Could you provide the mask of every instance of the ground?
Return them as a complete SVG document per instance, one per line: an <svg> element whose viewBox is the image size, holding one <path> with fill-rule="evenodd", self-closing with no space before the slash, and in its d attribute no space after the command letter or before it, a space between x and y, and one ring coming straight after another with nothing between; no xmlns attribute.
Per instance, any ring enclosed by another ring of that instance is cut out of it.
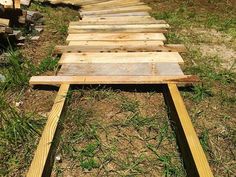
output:
<svg viewBox="0 0 236 177"><path fill-rule="evenodd" d="M63 128L57 153L61 160L55 162L53 170L53 176L75 176L79 174L83 176L187 176L176 144L175 136L170 126L162 96L159 89L156 87L150 90L139 90L119 88L82 88L71 90L67 113L63 122ZM185 63L182 67L185 73L198 75L202 79L202 84L196 85L192 88L180 88L183 97L193 123L209 162L215 176L233 176L236 172L235 150L236 140L235 131L236 119L236 79L235 69L236 51L236 11L230 1L204 0L199 1L161 0L145 0L153 9L152 16L158 19L164 19L173 27L167 35L168 43L184 43L189 51L182 54ZM1 66L0 72L7 76L8 84L1 86L0 104L2 108L0 112L1 117L0 142L0 176L24 176L31 161L48 113L52 106L57 90L34 89L27 85L30 75L47 74L53 74L56 70L57 57L52 56L52 50L55 45L65 43L68 21L79 19L77 10L66 7L54 7L32 3L31 9L40 11L45 16L45 28L38 42L27 41L24 47L11 52L10 61L19 58L23 58L23 63L17 64L10 62L10 66Z"/></svg>

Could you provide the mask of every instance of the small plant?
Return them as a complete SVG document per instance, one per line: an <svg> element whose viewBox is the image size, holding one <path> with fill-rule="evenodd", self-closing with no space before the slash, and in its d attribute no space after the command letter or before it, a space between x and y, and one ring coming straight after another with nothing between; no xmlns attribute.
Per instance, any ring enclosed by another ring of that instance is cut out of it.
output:
<svg viewBox="0 0 236 177"><path fill-rule="evenodd" d="M43 59L38 68L40 72L50 71L54 71L56 69L58 61L58 58L51 57L49 54L47 57Z"/></svg>
<svg viewBox="0 0 236 177"><path fill-rule="evenodd" d="M206 97L212 96L213 95L210 89L203 85L195 85L193 89L194 92L193 99L197 101L201 101L202 100Z"/></svg>
<svg viewBox="0 0 236 177"><path fill-rule="evenodd" d="M138 101L134 100L136 101L126 99L125 98L121 104L121 106L120 106L122 111L126 111L133 112L134 113L138 111L139 104Z"/></svg>
<svg viewBox="0 0 236 177"><path fill-rule="evenodd" d="M80 151L80 165L83 169L92 170L94 168L98 168L100 166L97 161L96 161L94 157L100 146L100 144L98 141L94 143L89 143L85 148Z"/></svg>
<svg viewBox="0 0 236 177"><path fill-rule="evenodd" d="M19 51L15 51L11 50L7 53L9 53L8 60L9 65L6 70L6 85L9 86L9 85L14 86L21 86L28 85L28 81L31 74L34 74L36 70L35 68L30 62L26 61L23 62L22 57L23 59L23 57Z"/></svg>

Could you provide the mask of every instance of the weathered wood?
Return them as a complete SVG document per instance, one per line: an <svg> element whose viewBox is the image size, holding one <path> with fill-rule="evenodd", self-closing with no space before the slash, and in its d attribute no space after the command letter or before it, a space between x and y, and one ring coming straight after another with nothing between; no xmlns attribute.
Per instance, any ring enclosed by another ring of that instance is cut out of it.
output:
<svg viewBox="0 0 236 177"><path fill-rule="evenodd" d="M54 102L54 104L48 118L46 125L44 129L39 143L35 153L34 157L27 174L27 177L38 177L45 176L44 173L46 167L47 169L46 162L48 159L48 155L50 151L53 141L54 137L59 121L66 99L67 94L69 89L69 85L63 83L60 87L59 91Z"/></svg>
<svg viewBox="0 0 236 177"><path fill-rule="evenodd" d="M176 132L178 143L179 146L183 156L185 165L187 169L188 176L193 176L193 177L197 176L202 177L213 177L211 170L203 150L193 126L190 118L187 111L182 98L176 85L174 84L169 84L166 86L164 86L164 91L163 91L165 98L167 104L170 111L171 116L170 114L171 122L173 123L174 129Z"/></svg>
<svg viewBox="0 0 236 177"><path fill-rule="evenodd" d="M152 63L163 62L178 63L182 63L184 62L182 58L178 52L127 52L124 52L120 53L64 53L61 58L59 62L59 64L65 64L92 63L140 63Z"/></svg>
<svg viewBox="0 0 236 177"><path fill-rule="evenodd" d="M66 40L69 41L87 41L85 40L92 41L134 41L132 40L139 41L164 41L166 40L165 36L161 33L85 33L81 34L69 34Z"/></svg>
<svg viewBox="0 0 236 177"><path fill-rule="evenodd" d="M81 15L84 16L92 15L109 14L114 14L125 13L138 12L149 11L152 9L149 6L145 5L138 5L134 6L122 7L117 7L113 9L99 10L93 11L81 10Z"/></svg>
<svg viewBox="0 0 236 177"><path fill-rule="evenodd" d="M28 82L32 85L48 85L69 84L76 84L74 85L83 84L81 85L90 84L141 84L166 84L173 83L178 84L199 82L199 78L196 76L189 75L185 75L183 76L35 76L31 77L30 81Z"/></svg>
<svg viewBox="0 0 236 177"><path fill-rule="evenodd" d="M55 46L54 53L57 54L67 53L80 52L120 52L129 51L138 52L142 51L149 52L161 51L178 52L186 52L186 49L184 45L178 44L170 44L164 45L156 44L154 41L149 41L154 43L151 44L148 42L146 46L145 43L136 45L127 44L127 46L118 46L120 45L114 46L110 46L109 44L105 46L101 46L94 44L90 44L86 46L85 44L83 45L79 45L59 46ZM134 43L136 42L140 42L138 41L130 41Z"/></svg>
<svg viewBox="0 0 236 177"><path fill-rule="evenodd" d="M135 62L137 63L91 63L69 64L63 64L57 74L59 76L111 76L115 77L119 76L124 76L128 78L130 76L134 77L135 76L158 76L156 77L163 76L184 76L184 74L181 69L178 63L168 63L164 62L150 63L145 63L139 62L141 63Z"/></svg>

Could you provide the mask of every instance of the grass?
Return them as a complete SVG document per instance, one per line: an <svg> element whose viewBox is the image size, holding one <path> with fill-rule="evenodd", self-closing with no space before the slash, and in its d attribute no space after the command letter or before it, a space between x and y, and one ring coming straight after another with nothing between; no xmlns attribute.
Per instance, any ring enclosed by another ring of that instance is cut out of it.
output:
<svg viewBox="0 0 236 177"><path fill-rule="evenodd" d="M102 98L93 97L100 91L97 89L93 90L84 90L74 91L71 97L71 101L65 122L61 140L57 153L62 154L63 164L55 163L54 173L62 175L70 174L74 171L81 174L91 174L91 176L134 176L148 174L159 174L165 176L186 176L182 163L176 150L175 137L167 121L167 117L162 117L163 113L159 111L157 114L143 114L144 108L141 103L135 97L131 99L123 95L122 92L113 91L110 89L102 90L101 93L107 96ZM146 146L149 145L158 153L158 157ZM117 116L119 115L118 121L115 116L109 117L114 110ZM110 111L103 108L109 105L112 109ZM142 93L143 97L149 96L149 93ZM154 96L158 93L152 93ZM78 102L80 105L78 108Z"/></svg>
<svg viewBox="0 0 236 177"><path fill-rule="evenodd" d="M1 94L0 100L0 104L1 110L0 115L1 119L0 138L0 152L1 156L0 161L0 175L3 176L12 175L22 173L23 169L27 167L28 164L32 157L31 155L35 146L34 140L40 136L40 133L45 122L45 120L41 117L36 114L27 114L20 112L15 108L8 104L5 100ZM22 163L23 160L27 163ZM37 116L37 119L34 117Z"/></svg>

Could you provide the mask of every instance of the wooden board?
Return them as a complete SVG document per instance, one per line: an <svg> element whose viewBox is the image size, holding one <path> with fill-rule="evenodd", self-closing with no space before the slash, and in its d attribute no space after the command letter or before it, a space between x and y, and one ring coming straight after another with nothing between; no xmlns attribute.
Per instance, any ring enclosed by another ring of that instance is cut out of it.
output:
<svg viewBox="0 0 236 177"><path fill-rule="evenodd" d="M107 14L114 14L125 13L138 12L149 11L152 9L149 6L145 5L137 5L135 6L122 7L118 7L111 9L101 10L91 11L81 10L81 15L83 16L88 15L86 16L90 15L94 15Z"/></svg>
<svg viewBox="0 0 236 177"><path fill-rule="evenodd" d="M82 8L83 9L94 9L99 10L101 8L108 8L115 5L126 5L139 3L142 1L138 0L111 0L107 1L99 3L87 5L83 5Z"/></svg>
<svg viewBox="0 0 236 177"><path fill-rule="evenodd" d="M5 8L11 8L20 9L20 0L13 0L15 1L11 0L0 0L0 5L1 3L4 7ZM14 5L13 3L14 1Z"/></svg>
<svg viewBox="0 0 236 177"><path fill-rule="evenodd" d="M94 22L101 21L105 22L114 21L126 22L133 21L144 21L151 20L156 21L155 19L149 16L126 16L125 18L122 16L106 17L101 17L85 16L87 17L83 17L83 18L80 22L84 23L89 22ZM96 24L95 22L94 24Z"/></svg>
<svg viewBox="0 0 236 177"><path fill-rule="evenodd" d="M137 33L137 32L141 33L150 32L155 33L153 32L159 33L163 33L168 31L164 28L168 28L171 27L167 24L131 24L127 25L93 25L69 26L69 34L81 33L96 32L104 33L111 32L115 33L116 32L133 32Z"/></svg>
<svg viewBox="0 0 236 177"><path fill-rule="evenodd" d="M117 63L115 64L122 63L155 63L159 62L178 63L182 63L184 62L182 58L178 52L130 52L114 53L110 52L112 53L64 53L61 58L59 62L59 64L70 64L75 63L73 64L86 63Z"/></svg>
<svg viewBox="0 0 236 177"><path fill-rule="evenodd" d="M98 25L120 25L135 24L139 24L143 25L148 24L166 24L166 21L162 20L156 20L152 18L147 18L133 19L133 18L129 20L128 19L124 20L124 18L120 19L119 18L112 20L114 21L105 20L108 18L99 18L99 19L95 21L96 20L88 20L74 21L70 22L70 26L87 25L97 24Z"/></svg>
<svg viewBox="0 0 236 177"><path fill-rule="evenodd" d="M163 41L71 41L70 43L69 41L69 46L79 46L80 50L85 51L145 51L146 49L153 50L151 49L155 50L155 48L161 45L164 45Z"/></svg>
<svg viewBox="0 0 236 177"><path fill-rule="evenodd" d="M181 83L188 83L199 82L199 78L195 76L190 75L186 75L182 76L114 76L63 76L32 76L29 82L32 85L45 85L76 84L76 85L80 84L84 85L85 84L137 84L163 84L176 83L174 84Z"/></svg>
<svg viewBox="0 0 236 177"><path fill-rule="evenodd" d="M67 94L69 89L69 85L63 83L60 87L59 91L54 102L54 104L50 113L47 120L46 125L44 129L37 148L32 162L30 166L29 170L27 174L27 177L37 177L46 176L42 173L44 173L45 168L47 168L47 164L46 163L48 159L48 157L53 141L54 137L59 121L65 102Z"/></svg>
<svg viewBox="0 0 236 177"><path fill-rule="evenodd" d="M138 52L142 51L147 52L164 51L175 52L186 52L186 50L185 46L180 44L164 45L163 44L161 45L154 43L155 44L143 45L140 44L136 45L130 45L132 44L125 46L111 46L107 45L107 47L105 46L99 46L95 44L93 46L92 44L85 46L87 45L78 45L60 46L55 46L54 53L57 54L79 52L120 52L129 51ZM133 43L138 42L140 41L133 41ZM152 41L151 41L149 42L154 42Z"/></svg>
<svg viewBox="0 0 236 177"><path fill-rule="evenodd" d="M110 9L113 9L117 7L119 8L122 7L126 7L139 5L143 5L146 4L137 0L130 1L128 2L124 2L124 0L118 1L119 0L114 0L112 1L108 1L104 3L100 3L95 5L90 5L84 6L83 5L82 10L90 11Z"/></svg>
<svg viewBox="0 0 236 177"><path fill-rule="evenodd" d="M85 40L92 41L135 41L164 41L166 40L165 36L161 33L86 33L82 34L69 34L66 40L69 41L87 41Z"/></svg>
<svg viewBox="0 0 236 177"><path fill-rule="evenodd" d="M195 131L192 123L185 106L184 102L176 85L174 84L168 84L168 85L164 87L164 92L165 99L169 109L171 120L172 123L176 132L177 140L178 140L178 144L182 153L181 153L183 157L185 165L187 169L188 176L195 177L195 176L204 177L213 177L211 170L203 150L197 135Z"/></svg>
<svg viewBox="0 0 236 177"><path fill-rule="evenodd" d="M126 13L110 14L105 14L89 15L83 15L82 18L87 17L97 17L95 18L102 17L117 17L122 16L122 17L126 16L124 17L130 16L134 16L132 17L136 16L149 17L150 17L149 13L145 11L143 12L130 12Z"/></svg>
<svg viewBox="0 0 236 177"><path fill-rule="evenodd" d="M124 76L128 77L129 76L158 76L156 77L163 76L182 76L184 75L178 63L82 63L78 64L63 64L60 69L58 73L58 76L112 76L117 77Z"/></svg>

